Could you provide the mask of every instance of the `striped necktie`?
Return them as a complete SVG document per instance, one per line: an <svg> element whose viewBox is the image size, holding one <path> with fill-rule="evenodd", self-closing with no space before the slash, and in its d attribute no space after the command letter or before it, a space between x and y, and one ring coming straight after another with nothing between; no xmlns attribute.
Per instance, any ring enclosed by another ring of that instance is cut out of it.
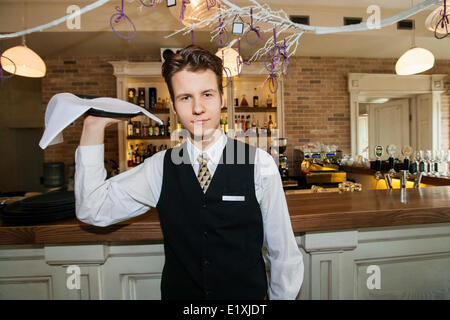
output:
<svg viewBox="0 0 450 320"><path fill-rule="evenodd" d="M208 158L207 154L200 154L197 159L198 159L199 165L199 169L197 177L199 181L201 188L205 194L211 181L211 175L209 169L208 171L207 163L209 159Z"/></svg>

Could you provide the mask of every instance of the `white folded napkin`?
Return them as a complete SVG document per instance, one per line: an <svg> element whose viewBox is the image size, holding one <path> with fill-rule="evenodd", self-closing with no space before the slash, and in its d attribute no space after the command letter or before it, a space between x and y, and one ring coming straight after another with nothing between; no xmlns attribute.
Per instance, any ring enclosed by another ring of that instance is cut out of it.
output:
<svg viewBox="0 0 450 320"><path fill-rule="evenodd" d="M128 114L137 114L141 113L152 119L160 124L164 124L161 120L143 108L131 103L115 98L104 97L91 99L82 99L70 93L60 93L53 96L48 103L45 115L45 131L38 145L44 150L47 146L63 142L63 138L62 131L69 125L91 108L101 111L113 113Z"/></svg>

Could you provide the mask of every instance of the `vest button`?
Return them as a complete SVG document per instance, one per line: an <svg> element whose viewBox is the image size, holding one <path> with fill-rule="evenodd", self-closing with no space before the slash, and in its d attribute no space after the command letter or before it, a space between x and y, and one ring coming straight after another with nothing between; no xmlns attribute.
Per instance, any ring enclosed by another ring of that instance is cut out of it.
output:
<svg viewBox="0 0 450 320"><path fill-rule="evenodd" d="M203 208L206 208L207 206L206 202L203 202L202 205Z"/></svg>
<svg viewBox="0 0 450 320"><path fill-rule="evenodd" d="M208 232L206 231L204 231L203 234L206 239L208 236Z"/></svg>
<svg viewBox="0 0 450 320"><path fill-rule="evenodd" d="M210 261L207 259L203 259L203 264L205 267L210 265Z"/></svg>

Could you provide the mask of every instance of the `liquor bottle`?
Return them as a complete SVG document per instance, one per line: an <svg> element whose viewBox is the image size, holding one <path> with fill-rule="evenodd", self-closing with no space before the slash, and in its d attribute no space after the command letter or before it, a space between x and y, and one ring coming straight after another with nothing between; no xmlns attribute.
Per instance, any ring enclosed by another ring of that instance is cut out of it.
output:
<svg viewBox="0 0 450 320"><path fill-rule="evenodd" d="M160 136L164 136L166 135L165 130L165 126L163 122L159 125L159 134Z"/></svg>
<svg viewBox="0 0 450 320"><path fill-rule="evenodd" d="M221 116L220 119L220 126L222 131L224 131L224 122Z"/></svg>
<svg viewBox="0 0 450 320"><path fill-rule="evenodd" d="M246 131L250 129L250 124L251 126L250 119L250 115L247 115L245 121L245 123Z"/></svg>
<svg viewBox="0 0 450 320"><path fill-rule="evenodd" d="M241 106L244 107L248 107L248 103L246 99L246 98L244 93L242 100L241 101Z"/></svg>
<svg viewBox="0 0 450 320"><path fill-rule="evenodd" d="M166 109L170 109L170 101L169 97L166 97L166 102L165 107Z"/></svg>
<svg viewBox="0 0 450 320"><path fill-rule="evenodd" d="M228 120L226 116L224 126L224 132L227 133L228 131Z"/></svg>
<svg viewBox="0 0 450 320"><path fill-rule="evenodd" d="M258 107L259 105L259 99L257 94L257 90L258 89L254 88L253 104L253 107Z"/></svg>
<svg viewBox="0 0 450 320"><path fill-rule="evenodd" d="M166 125L166 131L165 129L166 135L166 136L170 136L170 117L168 117Z"/></svg>
<svg viewBox="0 0 450 320"><path fill-rule="evenodd" d="M273 123L271 115L269 115L268 130L268 134L272 134L271 133L273 129Z"/></svg>
<svg viewBox="0 0 450 320"><path fill-rule="evenodd" d="M127 159L127 163L129 167L132 166L133 166L133 145L129 144L128 146Z"/></svg>
<svg viewBox="0 0 450 320"><path fill-rule="evenodd" d="M243 114L241 117L241 129L244 133L246 130L247 129L245 119Z"/></svg>
<svg viewBox="0 0 450 320"><path fill-rule="evenodd" d="M130 118L128 123L127 126L127 132L128 136L133 136L133 124L131 120L131 118Z"/></svg>
<svg viewBox="0 0 450 320"><path fill-rule="evenodd" d="M136 165L140 164L139 148L139 145L136 145L136 148L134 154L134 161Z"/></svg>
<svg viewBox="0 0 450 320"><path fill-rule="evenodd" d="M163 105L162 104L161 96L160 98L159 96L156 104L156 109L161 109Z"/></svg>
<svg viewBox="0 0 450 320"><path fill-rule="evenodd" d="M135 99L136 95L136 89L132 88L129 88L128 91L128 96L127 101L134 104L136 103Z"/></svg>
<svg viewBox="0 0 450 320"><path fill-rule="evenodd" d="M237 107L239 106L238 99L239 98L235 98L234 101L234 106Z"/></svg>
<svg viewBox="0 0 450 320"><path fill-rule="evenodd" d="M182 126L179 120L178 119L177 126L177 130L181 130L182 128Z"/></svg>
<svg viewBox="0 0 450 320"><path fill-rule="evenodd" d="M145 89L143 88L139 88L138 91L138 100L137 98L138 103L137 103L140 107L145 108Z"/></svg>
<svg viewBox="0 0 450 320"><path fill-rule="evenodd" d="M154 130L153 126L153 122L154 121L150 120L149 128L148 130L148 134L149 136L153 136L154 135L153 128Z"/></svg>
<svg viewBox="0 0 450 320"><path fill-rule="evenodd" d="M148 89L149 103L149 108L156 108L157 96L157 92L156 88L152 87Z"/></svg>
<svg viewBox="0 0 450 320"><path fill-rule="evenodd" d="M252 115L251 129L252 128L254 131L256 128L256 123L254 115Z"/></svg>
<svg viewBox="0 0 450 320"><path fill-rule="evenodd" d="M141 134L140 127L140 123L139 121L135 121L133 124L134 131L134 135L136 136L140 136Z"/></svg>
<svg viewBox="0 0 450 320"><path fill-rule="evenodd" d="M267 107L272 107L272 99L270 95L268 95L267 102Z"/></svg>
<svg viewBox="0 0 450 320"><path fill-rule="evenodd" d="M160 134L160 130L158 129L160 129L157 123L155 123L155 125L153 129L153 133L155 136L159 136Z"/></svg>

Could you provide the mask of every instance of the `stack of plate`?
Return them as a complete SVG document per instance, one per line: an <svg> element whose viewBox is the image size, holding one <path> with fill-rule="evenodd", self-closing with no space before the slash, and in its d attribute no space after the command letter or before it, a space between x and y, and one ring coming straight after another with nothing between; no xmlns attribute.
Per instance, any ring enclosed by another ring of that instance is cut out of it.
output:
<svg viewBox="0 0 450 320"><path fill-rule="evenodd" d="M73 191L59 190L31 197L5 205L1 210L1 217L5 225L26 225L52 222L75 217L75 199Z"/></svg>

